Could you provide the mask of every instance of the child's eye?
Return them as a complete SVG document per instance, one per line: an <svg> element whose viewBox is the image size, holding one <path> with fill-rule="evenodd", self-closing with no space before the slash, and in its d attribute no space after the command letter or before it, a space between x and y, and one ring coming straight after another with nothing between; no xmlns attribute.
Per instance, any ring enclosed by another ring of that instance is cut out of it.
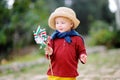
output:
<svg viewBox="0 0 120 80"><path fill-rule="evenodd" d="M59 24L57 21L56 24Z"/></svg>
<svg viewBox="0 0 120 80"><path fill-rule="evenodd" d="M62 24L65 24L65 22L62 22Z"/></svg>

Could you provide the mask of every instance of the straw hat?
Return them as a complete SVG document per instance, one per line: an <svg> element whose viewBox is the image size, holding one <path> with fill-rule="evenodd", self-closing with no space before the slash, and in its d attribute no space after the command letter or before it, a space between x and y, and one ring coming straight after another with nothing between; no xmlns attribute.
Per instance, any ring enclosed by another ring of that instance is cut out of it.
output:
<svg viewBox="0 0 120 80"><path fill-rule="evenodd" d="M48 23L49 27L53 28L51 29L56 29L55 26L55 18L60 16L68 18L73 21L74 24L73 29L77 28L80 23L80 21L76 18L76 14L75 13L72 9L65 7L60 7L56 9L50 16L48 20Z"/></svg>

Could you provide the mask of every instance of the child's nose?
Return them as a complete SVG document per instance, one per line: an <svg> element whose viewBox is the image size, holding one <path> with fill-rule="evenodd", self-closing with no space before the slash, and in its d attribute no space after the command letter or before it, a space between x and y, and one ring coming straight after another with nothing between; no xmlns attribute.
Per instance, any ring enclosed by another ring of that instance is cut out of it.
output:
<svg viewBox="0 0 120 80"><path fill-rule="evenodd" d="M58 27L62 27L62 25L60 24L58 24Z"/></svg>

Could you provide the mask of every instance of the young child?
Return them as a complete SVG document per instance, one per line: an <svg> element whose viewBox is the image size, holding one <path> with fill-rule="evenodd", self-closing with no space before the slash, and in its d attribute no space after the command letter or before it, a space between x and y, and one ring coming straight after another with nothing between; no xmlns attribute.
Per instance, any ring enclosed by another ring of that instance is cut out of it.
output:
<svg viewBox="0 0 120 80"><path fill-rule="evenodd" d="M51 73L51 68L49 69L47 73L48 75L48 80L76 80L77 75L78 77L77 67L78 69L78 65L79 59L84 65L86 62L86 60L87 56L85 47L83 39L74 29L76 29L78 26L80 22L76 17L76 16L75 12L71 9L66 7L59 7L51 14L48 21L49 27L55 30L55 32L51 35L51 39L48 45L45 49L46 54L47 56L50 55L52 71L54 73Z"/></svg>

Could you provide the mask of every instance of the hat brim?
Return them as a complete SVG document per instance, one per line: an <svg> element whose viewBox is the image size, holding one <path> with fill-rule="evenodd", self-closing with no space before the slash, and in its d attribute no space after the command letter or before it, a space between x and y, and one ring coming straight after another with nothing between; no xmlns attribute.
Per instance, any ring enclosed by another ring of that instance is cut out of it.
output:
<svg viewBox="0 0 120 80"><path fill-rule="evenodd" d="M48 23L51 28L55 30L56 29L55 26L55 18L60 16L68 18L73 21L74 24L73 29L76 29L80 23L80 22L75 16L64 13L60 13L57 12L53 13L52 13L49 18Z"/></svg>

